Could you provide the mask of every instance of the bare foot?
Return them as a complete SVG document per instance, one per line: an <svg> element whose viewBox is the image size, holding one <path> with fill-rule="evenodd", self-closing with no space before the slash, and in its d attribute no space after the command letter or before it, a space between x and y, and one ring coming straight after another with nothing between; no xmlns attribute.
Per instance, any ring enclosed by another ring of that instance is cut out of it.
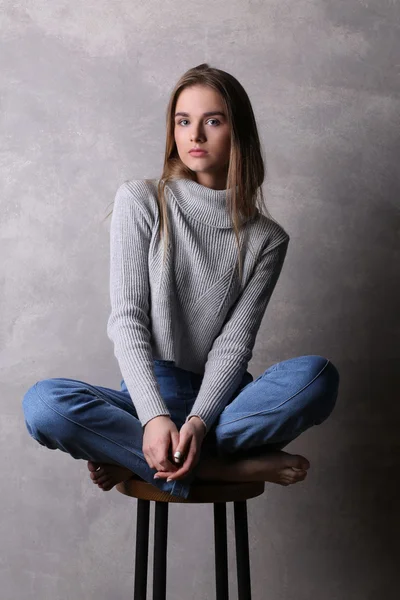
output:
<svg viewBox="0 0 400 600"><path fill-rule="evenodd" d="M300 455L293 455L283 451L268 451L257 456L238 460L217 458L209 458L200 463L197 475L199 479L208 480L241 481L260 481L270 482L286 486L304 480L307 475L307 471L310 466L309 461L304 457Z"/></svg>
<svg viewBox="0 0 400 600"><path fill-rule="evenodd" d="M130 470L122 466L104 463L96 463L88 460L88 468L90 472L90 476L94 483L98 485L103 491L109 491L118 483L129 479L133 477L137 478L137 476Z"/></svg>
<svg viewBox="0 0 400 600"><path fill-rule="evenodd" d="M275 483L286 486L302 481L306 478L310 463L306 458L300 455L295 455L282 451L276 451L272 452L267 452L259 456L248 459L249 463L244 467L246 472L259 473L264 481Z"/></svg>

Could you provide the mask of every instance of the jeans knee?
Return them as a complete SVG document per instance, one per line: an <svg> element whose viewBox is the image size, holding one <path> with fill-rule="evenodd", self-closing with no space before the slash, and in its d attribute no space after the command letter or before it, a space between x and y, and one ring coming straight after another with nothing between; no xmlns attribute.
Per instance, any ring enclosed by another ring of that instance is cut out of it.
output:
<svg viewBox="0 0 400 600"><path fill-rule="evenodd" d="M304 357L307 361L311 379L320 376L321 372L323 373L329 366L330 361L326 357L319 355L309 355Z"/></svg>
<svg viewBox="0 0 400 600"><path fill-rule="evenodd" d="M49 392L52 386L52 379L46 379L37 382L25 392L22 402L23 411L26 426L30 435L40 443L45 446L43 439L47 432L48 433L56 426L57 414L50 406L51 401Z"/></svg>
<svg viewBox="0 0 400 600"><path fill-rule="evenodd" d="M322 396L319 401L318 414L315 424L319 424L326 420L335 407L338 395L340 378L339 371L331 361L325 358L325 366L320 376L322 380Z"/></svg>

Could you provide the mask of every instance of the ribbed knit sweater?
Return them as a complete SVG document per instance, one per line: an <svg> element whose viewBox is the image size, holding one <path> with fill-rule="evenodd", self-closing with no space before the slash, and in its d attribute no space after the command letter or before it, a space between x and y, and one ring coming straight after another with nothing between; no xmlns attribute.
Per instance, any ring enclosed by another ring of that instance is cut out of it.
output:
<svg viewBox="0 0 400 600"><path fill-rule="evenodd" d="M107 325L107 335L114 344L114 351L124 380L142 426L157 415L171 415L162 396L154 371L153 359L172 360L177 367L203 375L201 386L187 420L195 415L201 418L208 431L238 388L252 355L257 332L281 271L289 242L289 236L280 224L259 212L253 219L248 219L241 234L245 241L242 248L243 278L240 284L237 266L237 244L227 205L227 190L215 190L188 179L175 179L167 183L166 190L170 237L165 265L162 264L164 240L158 238L159 217L156 197L158 180L126 180L116 192L110 228L110 288L111 310Z"/></svg>

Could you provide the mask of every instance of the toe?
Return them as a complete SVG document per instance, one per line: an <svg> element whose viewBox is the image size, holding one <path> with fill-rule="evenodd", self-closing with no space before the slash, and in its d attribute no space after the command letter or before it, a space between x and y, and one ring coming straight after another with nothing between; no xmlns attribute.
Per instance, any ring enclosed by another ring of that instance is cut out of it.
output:
<svg viewBox="0 0 400 600"><path fill-rule="evenodd" d="M291 484L292 484L300 480L300 479L306 471L302 471L294 470L294 469L290 467L285 469L281 472L281 476L283 480L287 481Z"/></svg>
<svg viewBox="0 0 400 600"><path fill-rule="evenodd" d="M300 476L308 472L304 469L299 468L291 467L292 475L294 474L296 476Z"/></svg>
<svg viewBox="0 0 400 600"><path fill-rule="evenodd" d="M310 468L310 463L306 457L300 455L296 455L296 457L298 460L298 465L292 465L298 467L301 469L306 470Z"/></svg>
<svg viewBox="0 0 400 600"><path fill-rule="evenodd" d="M94 472L98 469L99 465L99 464L92 461L88 461L87 465L89 470L89 471Z"/></svg>
<svg viewBox="0 0 400 600"><path fill-rule="evenodd" d="M114 485L115 485L113 481L109 480L103 484L103 488L101 488L105 491L107 491L111 490Z"/></svg>
<svg viewBox="0 0 400 600"><path fill-rule="evenodd" d="M292 479L292 483L294 483L302 481L306 478L307 474L307 471L306 470L295 472Z"/></svg>
<svg viewBox="0 0 400 600"><path fill-rule="evenodd" d="M95 482L97 483L100 476L104 475L104 470L102 473L99 469L98 471L92 472L90 474L91 479Z"/></svg>
<svg viewBox="0 0 400 600"><path fill-rule="evenodd" d="M108 478L98 484L100 488L104 491L108 491L109 490L113 487L114 483L114 482L112 479Z"/></svg>
<svg viewBox="0 0 400 600"><path fill-rule="evenodd" d="M304 457L300 455L290 455L287 457L285 457L286 466L289 466L294 469L299 469L304 470L309 468L310 464L308 460Z"/></svg>
<svg viewBox="0 0 400 600"><path fill-rule="evenodd" d="M98 478L96 482L96 483L101 484L103 484L111 479L109 477L107 474L104 474Z"/></svg>
<svg viewBox="0 0 400 600"><path fill-rule="evenodd" d="M95 479L97 480L105 475L105 471L104 468L100 467L98 470L93 473Z"/></svg>

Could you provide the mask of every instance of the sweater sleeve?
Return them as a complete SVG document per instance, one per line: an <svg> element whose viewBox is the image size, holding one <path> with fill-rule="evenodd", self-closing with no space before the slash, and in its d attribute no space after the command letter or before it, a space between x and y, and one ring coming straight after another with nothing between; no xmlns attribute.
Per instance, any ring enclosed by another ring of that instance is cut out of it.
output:
<svg viewBox="0 0 400 600"><path fill-rule="evenodd" d="M207 433L238 387L252 356L256 336L266 309L281 272L289 242L289 235L285 232L284 239L272 248L268 247L262 254L246 286L242 291L234 306L230 310L219 334L215 339L208 355L201 386L191 411L186 420L196 415L205 423Z"/></svg>
<svg viewBox="0 0 400 600"><path fill-rule="evenodd" d="M151 224L145 210L127 185L123 183L118 189L116 193L110 228L110 289L111 311L107 325L107 335L114 344L114 352L129 393L143 427L151 419L160 415L171 416L161 395L154 370L151 343L151 333L149 329L149 288L148 259L151 234Z"/></svg>

